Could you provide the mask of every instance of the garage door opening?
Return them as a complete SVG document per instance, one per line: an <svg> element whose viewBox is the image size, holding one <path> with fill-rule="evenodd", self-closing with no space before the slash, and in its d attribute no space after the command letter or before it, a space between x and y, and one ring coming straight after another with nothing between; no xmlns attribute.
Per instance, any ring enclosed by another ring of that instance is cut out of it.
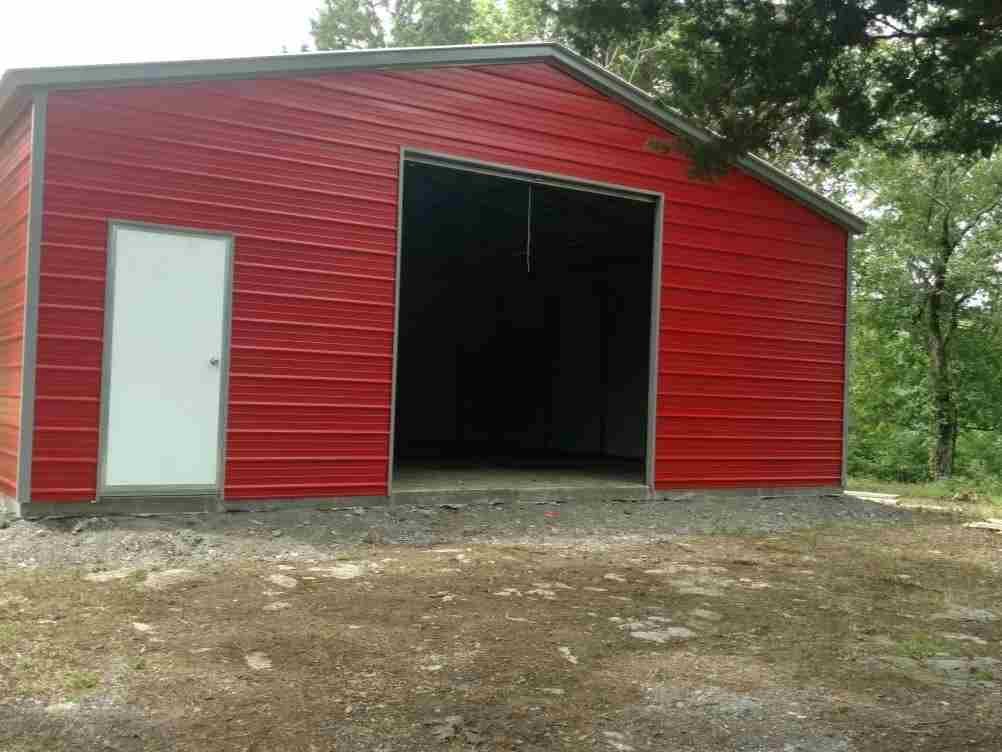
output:
<svg viewBox="0 0 1002 752"><path fill-rule="evenodd" d="M652 417L651 343L655 229L659 202L651 196L408 159L403 175L393 474L393 492L575 489L621 487L647 488Z"/></svg>

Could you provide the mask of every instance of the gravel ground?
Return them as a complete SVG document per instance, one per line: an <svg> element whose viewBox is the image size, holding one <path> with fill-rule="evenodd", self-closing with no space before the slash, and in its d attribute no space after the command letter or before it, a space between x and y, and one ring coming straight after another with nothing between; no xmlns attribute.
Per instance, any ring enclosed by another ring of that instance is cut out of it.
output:
<svg viewBox="0 0 1002 752"><path fill-rule="evenodd" d="M1002 745L1002 614L999 609L1002 554L996 533L963 527L958 519L838 497L775 499L699 499L671 502L617 502L285 512L156 518L127 517L10 522L0 533L0 752L22 752L725 752L998 752Z"/></svg>
<svg viewBox="0 0 1002 752"><path fill-rule="evenodd" d="M329 558L334 551L366 544L429 546L461 542L520 544L611 544L655 542L665 537L721 533L772 533L839 523L875 523L910 520L914 513L844 495L778 497L685 497L672 501L500 502L489 504L419 506L345 507L332 511L293 509L287 511L206 515L129 516L27 520L0 517L0 565L16 567L150 565L189 560Z"/></svg>
<svg viewBox="0 0 1002 752"><path fill-rule="evenodd" d="M996 533L964 527L956 516L901 509L848 496L709 498L691 496L668 501L595 501L382 507L225 514L0 521L0 752L495 752L996 752L1002 748L1002 613L998 608L1002 554Z"/></svg>

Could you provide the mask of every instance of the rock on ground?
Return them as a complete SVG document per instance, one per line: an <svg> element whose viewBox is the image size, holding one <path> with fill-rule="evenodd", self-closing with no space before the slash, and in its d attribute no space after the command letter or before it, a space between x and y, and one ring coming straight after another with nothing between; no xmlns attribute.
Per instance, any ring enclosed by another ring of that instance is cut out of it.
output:
<svg viewBox="0 0 1002 752"><path fill-rule="evenodd" d="M107 571L99 572L95 572L85 575L84 579L90 582L101 583L127 578L137 571L135 568L128 567Z"/></svg>
<svg viewBox="0 0 1002 752"><path fill-rule="evenodd" d="M980 623L988 623L996 620L997 616L993 611L986 609L962 606L953 606L945 611L935 615L931 618L937 620L969 621Z"/></svg>
<svg viewBox="0 0 1002 752"><path fill-rule="evenodd" d="M264 652L256 651L245 655L245 662L252 670L266 670L271 669L273 665L271 660Z"/></svg>
<svg viewBox="0 0 1002 752"><path fill-rule="evenodd" d="M720 613L706 609L695 609L690 612L690 616L694 618L706 621L719 621L724 618Z"/></svg>
<svg viewBox="0 0 1002 752"><path fill-rule="evenodd" d="M575 656L573 654L570 648L565 646L562 646L558 648L561 655L569 662L574 665L576 665L579 663L579 659Z"/></svg>
<svg viewBox="0 0 1002 752"><path fill-rule="evenodd" d="M941 637L948 640L973 642L979 645L987 645L988 641L980 637L973 635L962 633L941 633Z"/></svg>
<svg viewBox="0 0 1002 752"><path fill-rule="evenodd" d="M298 586L298 580L288 575L282 574L273 574L268 577L268 581L277 586L287 589L292 589Z"/></svg>
<svg viewBox="0 0 1002 752"><path fill-rule="evenodd" d="M152 573L148 575L146 579L142 584L143 589L158 590L164 590L169 588L194 582L203 578L200 574L192 570L191 569L170 569Z"/></svg>
<svg viewBox="0 0 1002 752"><path fill-rule="evenodd" d="M321 575L321 576L344 580L357 578L364 573L364 569L360 564L346 563L342 563L331 567L312 567L309 571L314 572Z"/></svg>
<svg viewBox="0 0 1002 752"><path fill-rule="evenodd" d="M668 642L683 641L695 637L697 633L685 627L668 627L663 629L630 631L630 635L635 638L639 639L663 644Z"/></svg>

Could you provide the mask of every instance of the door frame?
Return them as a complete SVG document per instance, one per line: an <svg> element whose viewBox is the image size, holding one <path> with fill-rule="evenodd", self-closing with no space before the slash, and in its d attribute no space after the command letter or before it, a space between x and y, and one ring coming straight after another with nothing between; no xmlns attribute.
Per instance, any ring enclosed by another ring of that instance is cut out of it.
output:
<svg viewBox="0 0 1002 752"><path fill-rule="evenodd" d="M401 148L399 157L393 338L387 482L387 495L392 495L396 436L396 412L398 385L398 358L402 272L403 220L405 173L408 162L496 176L507 179L652 203L654 207L653 250L650 299L649 370L646 449L644 463L644 482L652 496L655 492L656 436L657 416L661 285L663 249L662 244L665 205L665 193L551 172L529 170L516 166L485 161L405 146Z"/></svg>
<svg viewBox="0 0 1002 752"><path fill-rule="evenodd" d="M110 218L107 222L107 252L104 312L98 467L96 500L144 497L197 497L201 500L210 495L222 500L224 486L231 344L232 312L232 295L235 237L233 233L172 225ZM113 345L113 318L116 248L116 229L121 227L158 232L163 234L205 237L225 240L223 310L220 354L220 374L216 480L214 485L170 484L123 486L107 487L106 480L111 379L111 360Z"/></svg>

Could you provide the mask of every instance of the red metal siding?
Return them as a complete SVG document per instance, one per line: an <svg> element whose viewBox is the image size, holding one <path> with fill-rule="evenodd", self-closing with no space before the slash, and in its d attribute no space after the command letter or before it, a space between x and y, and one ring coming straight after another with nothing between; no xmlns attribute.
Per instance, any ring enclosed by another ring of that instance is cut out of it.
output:
<svg viewBox="0 0 1002 752"><path fill-rule="evenodd" d="M691 180L683 157L649 150L650 138L670 138L654 124L542 63L392 72L362 72L50 93L32 498L49 501L90 499L95 491L106 235L109 217L230 231L237 235L225 496L233 499L385 494L390 412L398 163L401 145L657 191L666 193L656 476L658 486L833 485L839 483L845 231L750 177L739 174L713 185Z"/></svg>
<svg viewBox="0 0 1002 752"><path fill-rule="evenodd" d="M24 333L25 280L31 161L31 113L27 110L7 130L0 134L0 493L13 497L16 492L21 401L21 386Z"/></svg>

